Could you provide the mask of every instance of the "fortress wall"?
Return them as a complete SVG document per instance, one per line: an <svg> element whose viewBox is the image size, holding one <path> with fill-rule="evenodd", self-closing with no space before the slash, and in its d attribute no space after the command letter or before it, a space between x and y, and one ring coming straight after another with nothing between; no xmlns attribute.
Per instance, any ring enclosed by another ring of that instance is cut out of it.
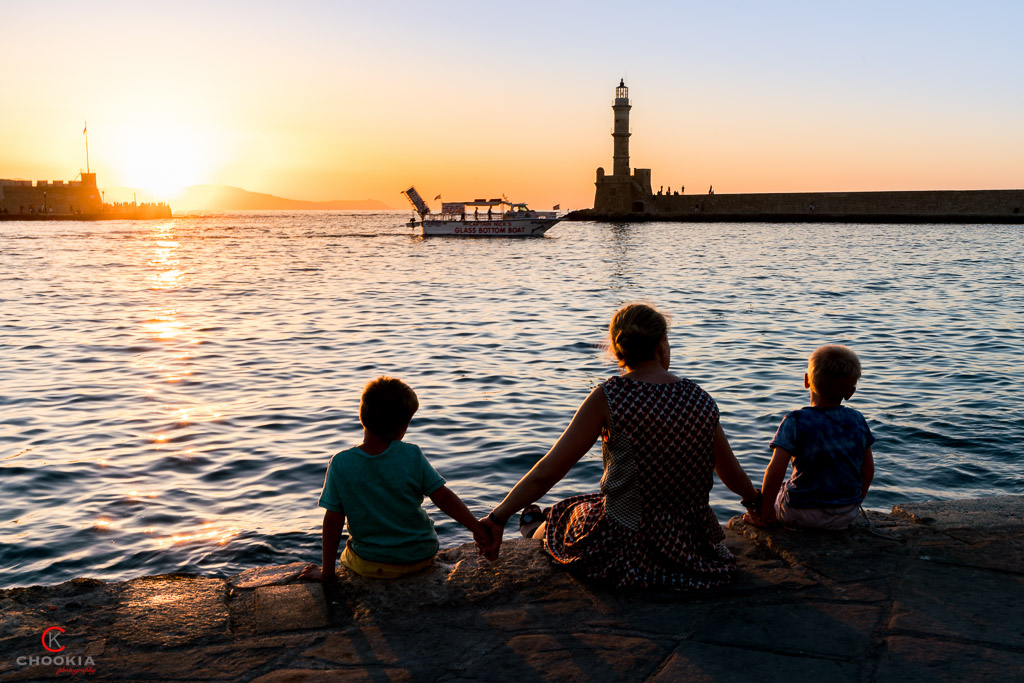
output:
<svg viewBox="0 0 1024 683"><path fill-rule="evenodd" d="M745 216L778 215L812 217L817 215L824 217L878 216L897 217L953 217L960 216L1014 218L1024 219L1024 190L974 190L968 191L851 192L691 195L652 195L645 204L645 212L650 214L715 215Z"/></svg>
<svg viewBox="0 0 1024 683"><path fill-rule="evenodd" d="M55 214L96 213L101 211L102 198L97 188L80 182L48 181L38 181L34 186L28 181L3 181L0 191L0 211L5 211L9 214L33 213L37 214L45 212Z"/></svg>

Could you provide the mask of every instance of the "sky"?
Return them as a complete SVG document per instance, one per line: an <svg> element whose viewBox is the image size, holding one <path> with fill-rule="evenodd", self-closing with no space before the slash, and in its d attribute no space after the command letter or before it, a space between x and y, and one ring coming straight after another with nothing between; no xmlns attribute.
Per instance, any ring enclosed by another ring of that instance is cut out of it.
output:
<svg viewBox="0 0 1024 683"><path fill-rule="evenodd" d="M86 167L84 123L88 121L89 165L102 188L138 187L144 198L171 199L188 184L222 184L302 200L375 199L395 208L407 207L399 192L412 184L428 199L440 194L448 201L505 195L538 208L592 206L596 168L611 170L613 89L624 77L632 100L630 166L653 169L653 186L715 193L1024 188L1024 2L863 1L855 2L639 2L571 1L463 2L325 1L89 2L0 0L4 36L0 46L0 178L70 180Z"/></svg>

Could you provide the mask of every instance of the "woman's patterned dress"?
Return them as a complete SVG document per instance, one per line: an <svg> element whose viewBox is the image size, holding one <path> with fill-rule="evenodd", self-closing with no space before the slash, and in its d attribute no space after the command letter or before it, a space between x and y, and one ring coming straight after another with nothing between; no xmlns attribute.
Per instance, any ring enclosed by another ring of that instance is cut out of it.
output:
<svg viewBox="0 0 1024 683"><path fill-rule="evenodd" d="M555 504L550 511L544 545L555 561L585 576L619 586L664 587L678 589L707 588L727 582L735 565L733 556L723 543L724 534L708 502L714 473L713 435L720 416L716 403L705 391L688 379L662 385L642 382L625 377L612 377L601 385L608 402L611 423L603 438L604 472L599 493L576 496Z"/></svg>

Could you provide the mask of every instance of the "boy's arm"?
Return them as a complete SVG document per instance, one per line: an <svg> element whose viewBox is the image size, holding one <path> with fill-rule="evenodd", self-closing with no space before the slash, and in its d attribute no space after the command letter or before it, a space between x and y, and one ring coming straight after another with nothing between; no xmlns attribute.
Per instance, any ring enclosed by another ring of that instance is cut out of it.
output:
<svg viewBox="0 0 1024 683"><path fill-rule="evenodd" d="M337 553L345 521L345 514L326 509L323 521L322 536L322 567L318 567L313 563L301 571L297 579L301 580L322 581L333 580L336 574Z"/></svg>
<svg viewBox="0 0 1024 683"><path fill-rule="evenodd" d="M861 469L862 483L862 499L866 497L869 488L873 480L874 474L874 469L873 454L870 446L868 446L865 451Z"/></svg>
<svg viewBox="0 0 1024 683"><path fill-rule="evenodd" d="M762 505L760 514L762 522L769 523L776 521L775 502L779 491L783 483L792 456L788 451L780 447L775 447L770 462L766 468L762 483Z"/></svg>
<svg viewBox="0 0 1024 683"><path fill-rule="evenodd" d="M340 512L326 510L324 515L322 535L322 570L324 579L332 579L335 574L338 550L345 521L345 515Z"/></svg>
<svg viewBox="0 0 1024 683"><path fill-rule="evenodd" d="M326 510L324 515L322 531L322 567L318 568L315 564L309 566L301 572L298 578L302 580L329 581L333 580L336 574L337 553L345 521L345 515L340 512Z"/></svg>
<svg viewBox="0 0 1024 683"><path fill-rule="evenodd" d="M487 529L472 513L460 498L448 486L443 485L429 495L433 503L444 513L471 531L477 544L482 547L489 546L491 542L491 536Z"/></svg>

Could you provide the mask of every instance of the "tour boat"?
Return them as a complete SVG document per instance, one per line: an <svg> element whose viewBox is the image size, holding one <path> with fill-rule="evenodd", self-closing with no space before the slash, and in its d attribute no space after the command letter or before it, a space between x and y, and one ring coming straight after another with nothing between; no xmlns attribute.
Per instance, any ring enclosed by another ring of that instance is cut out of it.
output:
<svg viewBox="0 0 1024 683"><path fill-rule="evenodd" d="M441 213L433 213L413 186L401 193L407 197L419 217L408 222L409 227L420 227L423 236L446 235L462 236L517 237L541 236L560 220L556 211L534 211L524 203L515 203L502 199L480 199L464 202L442 202Z"/></svg>

